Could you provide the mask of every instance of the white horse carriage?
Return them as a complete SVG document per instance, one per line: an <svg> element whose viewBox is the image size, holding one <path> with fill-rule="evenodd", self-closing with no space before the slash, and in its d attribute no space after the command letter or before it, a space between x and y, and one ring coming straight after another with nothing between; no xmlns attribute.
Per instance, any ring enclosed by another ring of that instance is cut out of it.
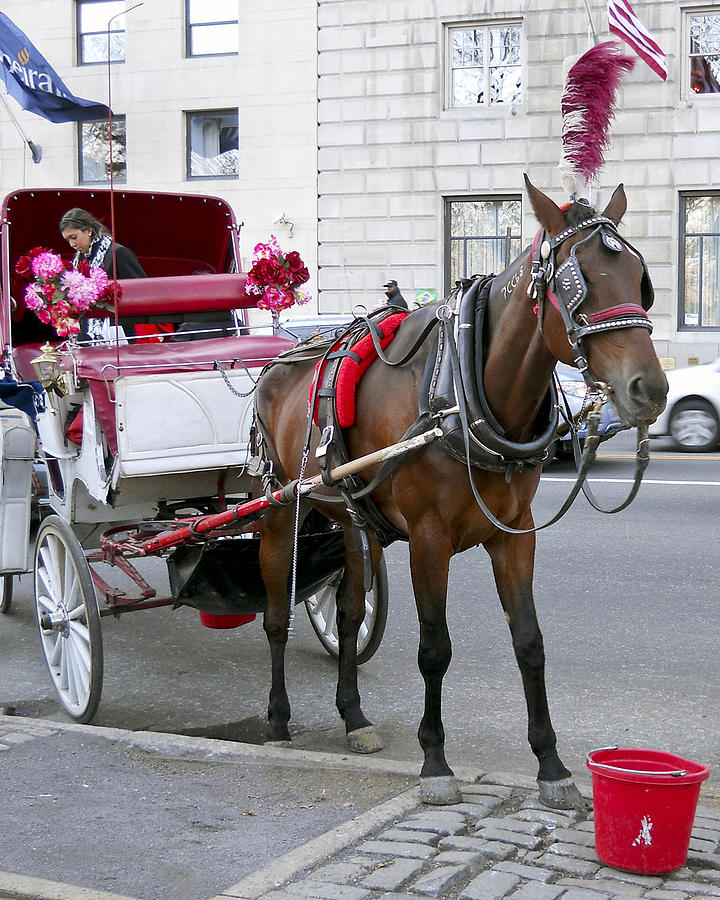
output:
<svg viewBox="0 0 720 900"><path fill-rule="evenodd" d="M192 605L210 627L227 627L248 621L264 609L265 595L258 569L256 519L268 501L251 499L258 486L250 471L250 396L261 367L295 342L269 325L253 331L247 314L257 301L240 269L239 228L231 208L221 199L207 196L69 189L20 191L7 196L2 207L2 308L0 316L5 377L0 384L0 452L3 470L0 488L0 612L11 611L14 575L33 571L38 628L51 677L65 710L79 722L91 721L100 700L103 676L101 618L159 606ZM65 211L80 206L113 228L118 240L132 245L148 278L121 280L112 315L126 336L95 344L60 337L22 302L26 283L15 271L19 258L38 245L71 259L56 225ZM329 653L336 655L335 592L343 570L344 552L341 532L309 519L299 537L296 601L305 601L314 630ZM387 612L387 581L382 568L367 599L367 616L358 640L359 661L370 659L381 641ZM167 559L172 596L159 598L133 562L150 554ZM124 588L111 585L108 573L122 571Z"/></svg>

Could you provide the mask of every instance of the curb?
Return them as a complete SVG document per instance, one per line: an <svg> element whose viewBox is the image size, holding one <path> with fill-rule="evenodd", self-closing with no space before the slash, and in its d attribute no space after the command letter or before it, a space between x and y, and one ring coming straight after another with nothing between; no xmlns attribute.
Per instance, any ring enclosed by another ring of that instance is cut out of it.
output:
<svg viewBox="0 0 720 900"><path fill-rule="evenodd" d="M384 826L398 817L406 814L420 804L420 786L415 786L345 823L275 860L272 864L255 872L215 896L210 900L225 900L229 898L241 898L245 900L252 900L278 887L291 879L301 871L347 848L376 829Z"/></svg>
<svg viewBox="0 0 720 900"><path fill-rule="evenodd" d="M267 745L259 745L156 732L133 732L115 728L0 715L0 724L20 727L27 731L66 733L97 738L171 758L217 762L248 757L271 760L276 764L307 768L321 766L350 771L419 777L419 764L371 756L342 755ZM305 868L340 852L367 835L421 804L418 784L285 854L267 866L249 875L215 896L211 900L252 900L288 881ZM0 897L9 900L140 900L131 897L0 871ZM455 771L459 780L472 783L480 780L486 773L473 767L457 767Z"/></svg>
<svg viewBox="0 0 720 900"><path fill-rule="evenodd" d="M389 759L375 755L338 754L296 749L267 744L252 744L216 739L148 731L129 731L115 728L0 715L0 725L19 725L31 732L34 726L45 733L49 730L91 736L149 752L163 754L171 758L204 760L209 762L230 760L243 757L254 757L292 766L316 766L320 764L340 769L419 777L421 763ZM454 770L457 778L462 781L475 782L486 774L486 770L470 766L456 766Z"/></svg>

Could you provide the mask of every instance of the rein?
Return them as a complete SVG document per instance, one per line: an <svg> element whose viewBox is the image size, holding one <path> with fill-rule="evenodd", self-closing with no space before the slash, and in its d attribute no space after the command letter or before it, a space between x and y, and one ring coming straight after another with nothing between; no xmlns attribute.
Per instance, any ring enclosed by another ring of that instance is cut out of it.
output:
<svg viewBox="0 0 720 900"><path fill-rule="evenodd" d="M518 535L536 533L558 522L571 507L581 490L595 509L602 513L613 514L624 510L636 496L649 461L649 442L647 426L638 428L638 435L635 477L630 493L623 503L612 509L607 509L600 507L586 482L589 470L595 460L600 438L598 432L600 409L604 400L598 399L588 417L588 427L583 454L579 462L576 481L562 506L554 516L542 525L526 529L516 529L500 521L487 506L479 492L472 475L470 443L470 425L465 404L461 402L454 410L459 416L465 452L465 459L469 483L477 505L492 524L505 533ZM451 321L453 313L446 317L440 318L441 332L449 352L457 396L462 397L463 385L459 359Z"/></svg>

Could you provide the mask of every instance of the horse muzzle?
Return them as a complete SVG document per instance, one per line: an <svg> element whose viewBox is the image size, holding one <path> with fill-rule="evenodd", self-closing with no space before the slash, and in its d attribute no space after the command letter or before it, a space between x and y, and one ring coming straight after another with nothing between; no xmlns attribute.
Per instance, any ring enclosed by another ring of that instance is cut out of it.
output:
<svg viewBox="0 0 720 900"><path fill-rule="evenodd" d="M613 401L619 416L623 423L631 427L635 427L652 424L665 408L668 389L667 379L659 367L655 371L644 373L637 373L625 382L615 382L611 381L608 385Z"/></svg>

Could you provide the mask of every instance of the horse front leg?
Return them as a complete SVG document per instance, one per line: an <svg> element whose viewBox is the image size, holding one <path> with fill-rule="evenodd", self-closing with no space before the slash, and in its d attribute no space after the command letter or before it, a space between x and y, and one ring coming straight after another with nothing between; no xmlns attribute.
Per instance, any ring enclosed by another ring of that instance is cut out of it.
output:
<svg viewBox="0 0 720 900"><path fill-rule="evenodd" d="M419 622L418 666L425 685L424 710L418 732L418 738L424 754L424 761L421 772L421 796L424 803L441 805L460 802L462 798L454 774L445 757L445 734L441 713L443 680L451 661L452 651L446 616L446 603L449 563L452 551L448 543L442 539L439 529L427 528L425 535L410 533L410 558L412 581Z"/></svg>
<svg viewBox="0 0 720 900"><path fill-rule="evenodd" d="M267 595L267 606L264 616L264 629L268 640L271 658L271 687L269 696L267 737L269 741L283 743L290 741L289 723L291 712L285 679L285 652L288 638L290 611L287 587L292 555L292 546L294 522L291 508L273 511L263 518L259 555L260 568Z"/></svg>
<svg viewBox="0 0 720 900"><path fill-rule="evenodd" d="M336 706L345 724L347 742L350 749L358 753L372 753L382 749L383 745L372 723L367 719L362 710L357 677L357 644L359 629L365 617L365 605L366 595L363 579L363 559L354 546L354 539L350 529L345 529L346 560L344 572L336 594L338 638L339 648ZM380 548L373 540L373 572L377 571L381 554Z"/></svg>
<svg viewBox="0 0 720 900"><path fill-rule="evenodd" d="M572 779L570 771L563 764L556 750L556 736L551 721L546 689L544 643L537 619L532 590L535 546L535 535L510 535L501 533L485 545L491 557L498 592L510 627L514 651L521 674L528 713L528 741L539 762L538 779L541 801L550 807L566 809L576 807L582 803L581 797Z"/></svg>

